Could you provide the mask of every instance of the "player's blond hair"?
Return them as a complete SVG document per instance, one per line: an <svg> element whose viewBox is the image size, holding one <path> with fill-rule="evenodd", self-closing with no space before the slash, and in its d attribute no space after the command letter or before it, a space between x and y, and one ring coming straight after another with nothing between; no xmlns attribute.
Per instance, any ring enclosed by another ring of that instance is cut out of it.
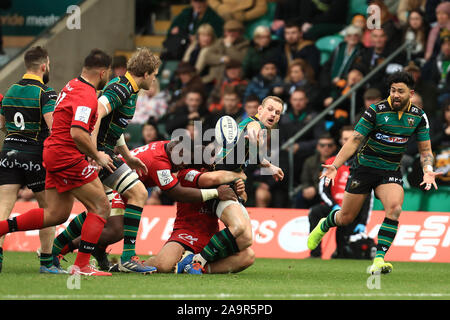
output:
<svg viewBox="0 0 450 320"><path fill-rule="evenodd" d="M127 71L128 71L135 76L139 77L143 77L145 73L151 74L157 70L161 64L161 61L159 57L152 53L149 49L145 48L139 48L132 56L129 60L127 64Z"/></svg>
<svg viewBox="0 0 450 320"><path fill-rule="evenodd" d="M271 99L272 100L281 104L282 105L284 105L284 101L280 98L276 96L268 96L262 100L261 104L264 108L266 102Z"/></svg>

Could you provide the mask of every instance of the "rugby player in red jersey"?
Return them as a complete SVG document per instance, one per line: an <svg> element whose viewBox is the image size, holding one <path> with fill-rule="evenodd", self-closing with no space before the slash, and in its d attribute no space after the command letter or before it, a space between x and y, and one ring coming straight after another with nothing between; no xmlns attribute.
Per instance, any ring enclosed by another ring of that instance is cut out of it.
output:
<svg viewBox="0 0 450 320"><path fill-rule="evenodd" d="M155 266L160 273L183 273L185 267L191 260L182 259L186 256L201 252L213 236L219 232L218 218L212 207L206 203L191 203L177 202L177 213L171 236L157 255L146 260L144 264ZM214 171L208 172L190 168L180 170L177 177L182 186L194 188L207 188L218 185L232 183L235 181L236 172L226 171ZM253 264L255 255L251 248L247 247L246 248L217 261L206 264L205 273L220 273L239 272L247 268ZM240 178L236 183L236 193L242 198L246 198L244 182ZM246 178L241 172L242 178Z"/></svg>
<svg viewBox="0 0 450 320"><path fill-rule="evenodd" d="M88 213L81 232L81 244L71 273L84 275L107 276L112 274L95 270L89 263L89 259L110 213L110 206L102 185L95 168L88 163L86 156L92 158L99 165L113 170L114 166L111 158L103 152L98 152L90 136L97 118L97 101L96 90L103 87L106 81L111 61L111 57L99 49L93 49L85 59L82 72L80 76L70 81L62 90L57 100L51 134L44 144L43 160L46 171L46 200L48 207L44 209L33 209L23 214L11 219L0 221L0 236L12 232L39 229L64 223L70 215L75 198L82 202Z"/></svg>
<svg viewBox="0 0 450 320"><path fill-rule="evenodd" d="M236 201L237 197L234 191L227 185L223 185L216 188L207 188L201 189L182 186L174 173L184 167L185 163L176 161L177 158L181 160L183 150L180 144L180 140L173 140L171 141L157 141L132 150L131 154L142 161L145 165L147 169L147 174L141 175L139 178L147 188L157 186L173 200L177 201L193 203L199 203L214 199ZM124 222L122 213L116 216L114 212L108 220L98 242L99 246L106 248L109 245L121 240L124 236ZM78 235L76 231L80 229L76 222L80 219L74 218L65 230L55 239L53 254L57 255L60 253L64 254L78 247L77 241L73 241ZM242 174L229 172L234 179L242 178ZM192 163L193 155L192 149L190 158L187 162ZM101 267L108 265L102 263Z"/></svg>

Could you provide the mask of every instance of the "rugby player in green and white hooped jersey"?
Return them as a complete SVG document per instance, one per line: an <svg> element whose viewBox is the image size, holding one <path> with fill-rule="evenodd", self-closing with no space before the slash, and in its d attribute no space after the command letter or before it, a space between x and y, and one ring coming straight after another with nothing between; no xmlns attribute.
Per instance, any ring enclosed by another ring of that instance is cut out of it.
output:
<svg viewBox="0 0 450 320"><path fill-rule="evenodd" d="M378 242L376 255L370 270L371 274L380 273L390 273L393 269L392 264L384 262L384 258L394 239L398 228L398 220L401 212L404 195L402 177L399 169L401 157L405 151L409 139L414 133L417 137L418 146L424 175L421 185L425 185L425 190L430 190L433 185L437 189L434 177L440 173L433 172L433 164L434 160L431 148L428 119L423 110L416 106L412 105L410 99L414 93L414 81L410 74L403 72L396 72L389 77L390 96L386 99L369 107L356 125L353 136L342 148L331 165L322 165L327 169L320 178L325 178L326 186L335 178L337 169L361 147L357 154L356 160L350 172L341 209L333 210L327 218L323 218L311 233L308 239L308 248L313 251L330 227L347 225L353 221L358 213L367 195L373 189L385 208L385 218L381 225L378 235Z"/></svg>
<svg viewBox="0 0 450 320"><path fill-rule="evenodd" d="M155 79L161 62L159 58L146 48L136 50L127 63L127 72L124 76L116 77L109 82L102 91L98 100L98 119L92 135L96 140L98 149L110 155L116 168L113 173L106 170L101 170L99 176L104 185L111 202L112 198L112 189L124 196L127 201L124 215L116 217L112 216L108 219L108 223L101 235L103 241L113 243L124 238L124 247L119 263L120 271L146 274L156 271L155 268L144 266L139 262L135 252L136 238L138 232L142 211L148 196L147 190L137 174L132 169L146 174L147 167L137 158L132 155L124 141L123 134L129 121L134 117L137 95L140 89L148 90ZM109 262L106 257L105 248L98 248L93 254L98 261L101 269L107 269ZM114 154L114 148L122 155L124 161Z"/></svg>
<svg viewBox="0 0 450 320"><path fill-rule="evenodd" d="M282 180L284 176L282 169L271 163L259 154L258 146L264 146L267 132L264 129L270 130L276 126L280 118L283 108L283 101L279 98L275 96L268 96L263 100L258 108L258 114L254 117L250 117L239 124L239 135L238 142L230 149L221 154L222 160L215 164L214 170L244 171L254 164L268 169L270 173L276 181ZM252 245L252 229L249 217L246 210L240 202L236 201L215 201L211 201L212 210L224 224L225 228L215 234L201 252L195 255L191 254L184 257L177 266L177 270L183 269L185 273L198 274L203 273L207 264L235 254L246 249ZM239 148L245 146L243 151L239 152ZM251 152L257 152L257 155L252 155ZM227 158L232 156L232 160ZM252 163L253 158L256 162Z"/></svg>
<svg viewBox="0 0 450 320"><path fill-rule="evenodd" d="M7 219L17 199L17 195L20 188L25 185L33 191L40 208L44 208L48 205L45 200L45 183L46 173L42 163L43 142L48 137L53 121L53 113L57 96L56 92L46 85L49 80L50 61L47 50L39 46L31 48L25 52L24 58L26 73L21 80L11 86L5 94L0 111L0 128L6 131L6 136L0 157L0 220ZM40 260L41 260L40 272L58 274L67 272L53 266L51 250L56 227L49 227L39 231L41 246ZM2 248L4 237L0 238L0 272L2 264Z"/></svg>

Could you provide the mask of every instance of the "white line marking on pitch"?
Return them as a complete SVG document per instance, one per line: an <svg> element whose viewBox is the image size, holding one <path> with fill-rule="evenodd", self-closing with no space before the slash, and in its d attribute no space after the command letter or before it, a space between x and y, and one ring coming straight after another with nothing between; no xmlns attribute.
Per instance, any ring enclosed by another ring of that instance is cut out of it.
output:
<svg viewBox="0 0 450 320"><path fill-rule="evenodd" d="M318 294L300 293L298 294L273 294L251 295L227 294L167 294L117 295L95 295L88 294L84 295L80 294L68 295L43 295L39 294L23 295L6 295L0 296L0 300L18 299L16 300L35 299L89 299L87 298L94 299L185 299L204 298L209 300L216 298L249 298L253 297L257 299L260 298L276 299L285 298L324 298L357 297L411 297L409 298L418 297L431 297L435 298L440 297L449 297L450 293L343 293L339 294L331 293Z"/></svg>

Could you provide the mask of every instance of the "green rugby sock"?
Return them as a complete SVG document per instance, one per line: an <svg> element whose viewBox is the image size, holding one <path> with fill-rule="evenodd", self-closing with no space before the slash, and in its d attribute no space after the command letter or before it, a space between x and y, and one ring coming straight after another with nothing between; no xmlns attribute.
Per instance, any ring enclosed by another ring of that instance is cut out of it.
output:
<svg viewBox="0 0 450 320"><path fill-rule="evenodd" d="M40 265L49 268L53 265L53 256L52 254L40 253Z"/></svg>
<svg viewBox="0 0 450 320"><path fill-rule="evenodd" d="M398 221L392 220L388 218L385 218L379 230L378 235L378 241L376 254L375 258L380 258L384 259L387 252L392 244L397 232L398 228Z"/></svg>
<svg viewBox="0 0 450 320"><path fill-rule="evenodd" d="M332 210L325 220L324 220L320 226L320 229L324 232L328 232L328 230L332 227L336 227L337 225L335 221L335 217L336 213L341 209L334 209L336 210Z"/></svg>
<svg viewBox="0 0 450 320"><path fill-rule="evenodd" d="M215 261L221 259L225 258L239 252L238 246L234 237L227 227L214 235L200 253L200 254L206 261L210 263Z"/></svg>
<svg viewBox="0 0 450 320"><path fill-rule="evenodd" d="M132 257L136 255L135 250L136 241L143 208L133 205L129 205L127 204L125 209L124 218L124 244L123 251L121 257L121 261L124 262L131 259Z"/></svg>
<svg viewBox="0 0 450 320"><path fill-rule="evenodd" d="M63 249L66 245L70 245L72 241L80 236L82 227L88 213L84 212L75 217L69 224L67 228L57 236L54 240L52 251L52 255L59 255Z"/></svg>

